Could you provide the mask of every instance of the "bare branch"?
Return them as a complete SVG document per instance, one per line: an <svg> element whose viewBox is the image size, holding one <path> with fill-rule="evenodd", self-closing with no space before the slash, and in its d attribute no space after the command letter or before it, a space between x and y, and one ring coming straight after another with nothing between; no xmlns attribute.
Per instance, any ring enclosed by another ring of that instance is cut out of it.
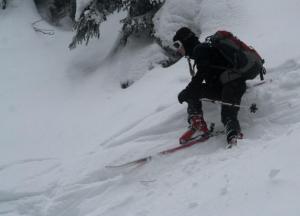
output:
<svg viewBox="0 0 300 216"><path fill-rule="evenodd" d="M32 23L32 26L34 30L35 31L39 33L41 33L47 35L53 35L55 34L54 30L44 29L41 28L37 26L38 23L44 20L41 20L43 19L36 21Z"/></svg>

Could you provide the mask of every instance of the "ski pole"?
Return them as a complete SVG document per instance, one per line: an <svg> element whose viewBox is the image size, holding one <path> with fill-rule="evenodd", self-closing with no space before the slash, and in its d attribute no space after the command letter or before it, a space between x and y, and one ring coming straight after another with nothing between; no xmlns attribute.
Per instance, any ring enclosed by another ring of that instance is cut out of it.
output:
<svg viewBox="0 0 300 216"><path fill-rule="evenodd" d="M224 102L222 101L214 100L206 98L202 98L201 100L200 98L200 101L211 102L211 103L215 103L228 106L242 108L249 109L251 113L255 113L258 109L256 104L255 103L251 104L250 108L249 106L247 106L239 105L231 103Z"/></svg>

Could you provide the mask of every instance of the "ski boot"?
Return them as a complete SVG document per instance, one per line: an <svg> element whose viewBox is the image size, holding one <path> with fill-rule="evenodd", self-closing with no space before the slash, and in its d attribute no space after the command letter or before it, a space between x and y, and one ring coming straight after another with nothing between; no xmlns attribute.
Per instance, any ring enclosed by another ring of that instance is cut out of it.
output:
<svg viewBox="0 0 300 216"><path fill-rule="evenodd" d="M225 148L228 149L232 148L232 147L237 145L237 140L239 139L243 139L243 133L239 132L238 133L234 132L231 132L233 133L227 135L227 143Z"/></svg>
<svg viewBox="0 0 300 216"><path fill-rule="evenodd" d="M225 126L225 130L227 138L227 143L225 147L227 149L232 148L232 147L237 145L237 140L243 138L243 134L241 133L241 129L239 123L237 119L228 119L226 122Z"/></svg>
<svg viewBox="0 0 300 216"><path fill-rule="evenodd" d="M190 142L199 140L200 141L204 141L209 138L208 134L209 130L207 127L207 125L202 115L192 115L191 117L190 115L188 122L190 123L189 128L180 138L179 141L181 145L189 144Z"/></svg>

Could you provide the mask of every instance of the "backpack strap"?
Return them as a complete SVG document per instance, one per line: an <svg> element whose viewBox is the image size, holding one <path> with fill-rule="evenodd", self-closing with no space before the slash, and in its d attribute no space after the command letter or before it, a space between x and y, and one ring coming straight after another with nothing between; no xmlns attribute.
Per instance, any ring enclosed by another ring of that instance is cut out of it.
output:
<svg viewBox="0 0 300 216"><path fill-rule="evenodd" d="M194 77L195 75L196 74L194 68L195 70L195 64L196 66L195 62L193 66L192 67L191 60L188 56L187 58L188 64L189 65L189 69L191 77Z"/></svg>
<svg viewBox="0 0 300 216"><path fill-rule="evenodd" d="M260 77L261 81L264 80L264 76L266 73L266 68L264 67L263 66L260 72Z"/></svg>

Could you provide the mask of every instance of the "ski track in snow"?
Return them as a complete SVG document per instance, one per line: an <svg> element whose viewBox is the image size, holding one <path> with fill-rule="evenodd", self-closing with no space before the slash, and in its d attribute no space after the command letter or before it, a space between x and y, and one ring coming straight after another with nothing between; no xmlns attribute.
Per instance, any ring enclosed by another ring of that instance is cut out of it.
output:
<svg viewBox="0 0 300 216"><path fill-rule="evenodd" d="M55 160L55 158L37 158L33 159L28 159L17 161L15 161L11 163L5 165L1 165L0 168L0 172L5 169L11 168L12 166L25 164L29 163L38 162L48 161Z"/></svg>
<svg viewBox="0 0 300 216"><path fill-rule="evenodd" d="M120 139L119 137L126 136L126 133L130 133L133 130L139 130L139 125L143 123L148 121L148 119L162 112L166 111L169 107L159 107L155 112L148 115L138 120L132 124L127 127L116 133L108 139L99 145L104 146L109 145L107 146L112 147L124 144L127 142L140 138L147 135L152 136L158 135L167 131L173 131L174 129L173 127L169 128L169 124L173 117L173 116L169 117L170 119L168 122L164 123L160 123L159 126L155 126L145 131L139 131L128 137Z"/></svg>
<svg viewBox="0 0 300 216"><path fill-rule="evenodd" d="M169 117L169 119L164 122L161 122L157 125L155 125L147 129L141 130L140 131L138 126L144 121L147 121L148 118L156 118L156 114L152 114L151 116L145 118L141 121L138 121L139 122L133 126L135 127L129 127L125 129L123 133L119 134L120 135L116 137L109 143L109 147L113 147L121 145L125 145L126 143L135 141L138 142L149 141L158 140L162 138L164 134L167 134L179 129L180 127L180 122L174 122L174 116L176 120L176 118L181 115L179 113ZM125 136L125 138L119 138L122 137ZM128 134L133 134L131 135L126 135Z"/></svg>

